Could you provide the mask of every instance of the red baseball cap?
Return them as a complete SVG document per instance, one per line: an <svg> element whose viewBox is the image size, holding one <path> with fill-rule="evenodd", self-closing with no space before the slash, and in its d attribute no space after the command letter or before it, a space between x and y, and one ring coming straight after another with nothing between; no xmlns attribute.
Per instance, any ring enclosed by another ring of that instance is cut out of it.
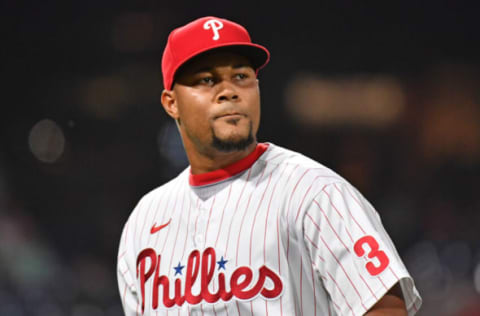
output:
<svg viewBox="0 0 480 316"><path fill-rule="evenodd" d="M162 69L164 88L168 90L172 89L175 74L179 67L192 58L200 54L217 48L226 47L231 50L249 58L257 73L261 68L267 64L270 58L270 53L266 48L260 45L252 43L249 33L244 27L234 22L220 18L209 16L197 19L181 27L175 29L170 33L162 58Z"/></svg>

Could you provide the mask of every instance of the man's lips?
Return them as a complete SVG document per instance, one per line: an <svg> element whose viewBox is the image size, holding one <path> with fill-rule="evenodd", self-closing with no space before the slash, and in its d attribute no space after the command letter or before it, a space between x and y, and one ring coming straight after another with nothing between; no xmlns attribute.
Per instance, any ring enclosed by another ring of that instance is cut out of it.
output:
<svg viewBox="0 0 480 316"><path fill-rule="evenodd" d="M222 118L238 118L245 117L245 115L237 112L234 112L230 113L226 113L219 115L215 116L215 119Z"/></svg>

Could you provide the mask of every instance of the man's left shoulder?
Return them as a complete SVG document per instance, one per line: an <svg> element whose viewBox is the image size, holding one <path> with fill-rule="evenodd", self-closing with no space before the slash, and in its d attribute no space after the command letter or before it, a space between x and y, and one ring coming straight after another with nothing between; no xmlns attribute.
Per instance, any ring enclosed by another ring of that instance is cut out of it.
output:
<svg viewBox="0 0 480 316"><path fill-rule="evenodd" d="M323 184L335 183L337 182L344 183L347 181L333 170L321 163L301 153L269 143L269 149L261 159L267 162L275 164L278 170L288 169L289 171L288 175L290 179L289 183L295 185L297 180L298 185L304 185L313 181L315 182L316 186Z"/></svg>

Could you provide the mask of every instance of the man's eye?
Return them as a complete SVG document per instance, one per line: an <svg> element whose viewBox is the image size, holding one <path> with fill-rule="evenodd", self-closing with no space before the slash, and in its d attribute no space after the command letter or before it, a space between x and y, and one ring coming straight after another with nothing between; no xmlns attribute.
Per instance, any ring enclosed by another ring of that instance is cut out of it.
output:
<svg viewBox="0 0 480 316"><path fill-rule="evenodd" d="M213 84L214 82L213 78L211 77L203 77L205 78L201 78L199 81L200 83L205 84Z"/></svg>
<svg viewBox="0 0 480 316"><path fill-rule="evenodd" d="M248 76L247 75L243 73L238 73L240 74L236 74L236 78L239 79L246 79Z"/></svg>

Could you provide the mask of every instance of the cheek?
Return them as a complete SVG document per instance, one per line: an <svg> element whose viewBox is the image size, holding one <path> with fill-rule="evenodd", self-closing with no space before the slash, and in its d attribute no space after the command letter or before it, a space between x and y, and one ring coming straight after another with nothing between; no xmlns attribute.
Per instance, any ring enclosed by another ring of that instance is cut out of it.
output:
<svg viewBox="0 0 480 316"><path fill-rule="evenodd" d="M199 95L194 92L184 91L186 92L181 91L184 93L179 93L177 97L177 101L178 111L180 119L184 121L202 117L206 115L205 110L206 107L204 106L205 102L204 97Z"/></svg>
<svg viewBox="0 0 480 316"><path fill-rule="evenodd" d="M177 102L179 117L181 123L184 127L190 131L196 131L204 133L208 130L209 122L208 120L209 116L207 103L204 97L199 96L194 93L188 93L178 97Z"/></svg>
<svg viewBox="0 0 480 316"><path fill-rule="evenodd" d="M251 96L248 104L250 105L250 115L255 129L257 130L259 124L261 112L260 105L260 100L258 94L257 95L253 95Z"/></svg>

